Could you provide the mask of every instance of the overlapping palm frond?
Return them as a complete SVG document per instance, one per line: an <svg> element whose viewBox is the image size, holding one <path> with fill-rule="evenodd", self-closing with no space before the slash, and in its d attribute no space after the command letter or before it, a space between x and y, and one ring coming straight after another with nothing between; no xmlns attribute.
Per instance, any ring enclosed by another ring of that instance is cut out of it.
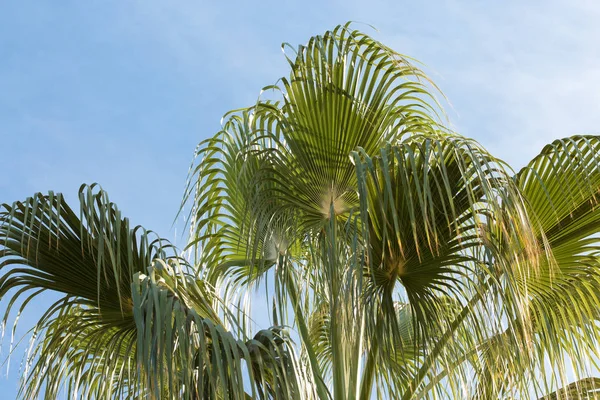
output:
<svg viewBox="0 0 600 400"><path fill-rule="evenodd" d="M35 326L33 335L40 337L27 360L30 365L21 391L24 398L56 398L61 392L75 398L242 398L247 398L246 388L255 397L271 397L279 393L297 399L301 384L296 378L297 365L287 337L278 329L264 331L258 340L244 337L231 310L223 306L211 287L195 277L188 263L179 257L171 244L138 227L132 229L104 192L92 185L80 189L81 213L79 218L58 194L39 195L4 207L0 214L1 264L0 295L13 293L9 303L25 305L46 289L62 294L62 298L51 306ZM256 366L267 363L269 372L252 373ZM250 383L244 383L244 376L250 376ZM10 306L5 314L5 322L10 312Z"/></svg>
<svg viewBox="0 0 600 400"><path fill-rule="evenodd" d="M336 214L345 214L358 204L354 167L349 158L350 152L359 147L371 154L378 152L381 146L402 136L430 129L434 124L435 109L427 100L433 98L425 88L426 76L401 55L346 25L311 39L307 45L300 47L293 58L288 58L292 69L290 77L281 79L281 85L265 88L282 94L278 101L260 100L251 108L229 114L222 130L215 137L200 144L199 161L192 171L188 197L195 196L193 215L194 244L200 243L206 254L221 254L230 264L247 253L260 258L268 250L255 247L270 234L286 242L302 236L304 231L278 232L277 224L289 230L292 220L303 229L322 228L329 215L331 202ZM208 241L217 237L230 241L224 246L209 246ZM224 229L218 235L216 229Z"/></svg>
<svg viewBox="0 0 600 400"><path fill-rule="evenodd" d="M163 256L168 249L168 243L150 242L146 233L138 234L139 229L131 230L126 219L122 219L118 211L110 206L103 192L95 191L93 187L81 187L80 196L82 201L81 218L65 203L61 195L37 195L24 201L4 206L0 216L0 229L2 265L2 276L0 280L0 297L13 293L9 304L16 304L21 299L24 306L42 292L48 290L62 293L63 297L51 306L36 325L34 336L46 330L54 335L45 335L32 354L35 364L26 380L25 393L26 398L37 398L44 384L48 397L57 396L62 378L70 376L72 380L69 390L101 394L112 393L113 383L80 379L86 372L90 377L100 372L110 363L111 351L127 353L125 349L135 337L130 291L133 275L150 264L153 258ZM113 369L136 362L128 356L114 364ZM108 340L115 342L111 350L101 345ZM99 349L98 357L89 357L94 346ZM7 308L4 319L5 324L12 307ZM72 357L73 361L64 366L65 357ZM134 368L131 382L135 382L137 373ZM119 388L127 392L135 391L135 388Z"/></svg>
<svg viewBox="0 0 600 400"><path fill-rule="evenodd" d="M376 154L385 143L418 133L429 132L438 127L437 102L426 88L429 82L425 75L406 58L345 24L312 39L288 57L291 68L290 77L281 79L279 85L265 88L281 95L278 100L259 100L255 106L229 115L221 132L200 146L198 165L192 170L189 197L195 196L192 218L193 246L204 255L198 266L203 273L219 277L220 286L235 292L269 273L273 273L274 299L280 316L286 313L285 303L290 300L295 314L291 323L297 324L301 337L308 335L307 321L320 302L333 304L345 296L346 317L339 317L334 325L342 332L352 326L342 327L338 322L347 320L361 301L353 276L362 275L362 264L347 260L349 253L360 254L362 245L354 227L359 205L356 175L350 152L359 147L369 154ZM358 322L357 339L342 352L360 355L361 329ZM314 370L313 380L328 380L316 366L314 350L307 347ZM354 375L359 369L359 357L351 356L347 360ZM335 239L344 243L332 252L324 251ZM302 284L290 283L290 277L302 277ZM329 306L332 319L341 309ZM279 263L270 254L283 257ZM338 391L346 384L337 382ZM309 302L293 301L310 298ZM338 222L332 223L332 214ZM347 339L354 336L346 332Z"/></svg>
<svg viewBox="0 0 600 400"><path fill-rule="evenodd" d="M187 277L190 282L178 281L168 274L160 274L150 271L150 276L139 276L139 285L134 292L133 298L137 332L137 347L138 365L142 365L147 375L146 385L154 391L156 398L166 398L212 399L279 398L301 399L301 393L310 393L310 387L304 387L301 374L287 334L278 328L261 330L253 339L240 340L224 327L216 315L211 318L205 317L204 309L214 313L206 298L207 291L203 283Z"/></svg>
<svg viewBox="0 0 600 400"><path fill-rule="evenodd" d="M506 335L501 336L486 350L488 354L480 384L480 388L495 385L498 394L507 393L521 385L521 390L530 389L539 397L564 385L574 376L577 380L587 378L598 370L599 318L599 262L598 255L600 216L597 197L600 189L600 177L599 160L600 138L593 136L575 136L553 142L516 175L516 182L525 199L529 215L535 222L533 228L541 247L545 248L550 256L536 265L537 272L526 280L515 280L522 291L527 293L531 300L526 311L533 320L533 350L527 366L522 368L522 373L529 375L529 384L517 381L507 381L504 374L493 375L491 371L515 369L510 355L516 343L507 340Z"/></svg>
<svg viewBox="0 0 600 400"><path fill-rule="evenodd" d="M383 148L375 158L360 152L355 153L365 242L367 246L368 297L371 310L368 314L377 316L368 327L368 337L388 354L403 353L397 345L400 334L394 311L395 296L402 296L407 300L413 314L417 346L427 350L423 359L410 361L419 365L411 379L400 379L392 385L396 392L413 393L425 381L433 378L443 369L453 365L454 380L467 379L470 370L464 355L481 340L503 330L500 324L482 324L481 320L504 315L518 316L518 310L509 306L527 301L520 293L508 291L503 282L523 274L522 266L536 259L537 248L520 194L503 165L474 142L453 134L441 132L436 134L410 136L396 145Z"/></svg>
<svg viewBox="0 0 600 400"><path fill-rule="evenodd" d="M538 400L552 400L571 399L594 400L600 397L600 378L585 378L572 383Z"/></svg>

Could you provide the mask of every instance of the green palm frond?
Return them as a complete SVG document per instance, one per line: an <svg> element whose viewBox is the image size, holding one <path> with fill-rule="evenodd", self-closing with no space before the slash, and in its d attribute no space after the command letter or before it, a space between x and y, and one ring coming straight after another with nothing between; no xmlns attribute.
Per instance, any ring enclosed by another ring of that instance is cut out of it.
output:
<svg viewBox="0 0 600 400"><path fill-rule="evenodd" d="M136 383L139 379L137 364L132 356L135 347L136 331L130 328L125 331L121 328L108 325L99 327L98 321L102 318L89 308L61 304L57 315L45 325L36 325L36 334L42 334L43 338L30 353L28 362L32 363L25 372L26 378L21 394L25 398L38 398L42 394L48 398L59 398L60 392L65 390L68 398L122 398L137 396Z"/></svg>
<svg viewBox="0 0 600 400"><path fill-rule="evenodd" d="M194 196L194 244L208 235L226 238L233 242L214 250L220 254L229 253L229 259L235 259L234 254L250 252L259 257L256 247L248 248L248 243L261 243L270 225L293 220L306 227L321 226L329 214L329 205L333 202L336 214L345 213L357 204L355 171L348 155L359 146L372 155L385 143L415 132L428 131L434 123L436 110L427 100L432 98L425 86L428 81L425 75L404 57L347 25L338 27L322 36L311 39L307 46L301 46L290 61L292 71L289 77L281 79L281 85L266 88L282 94L279 101L260 100L253 107L228 115L222 131L201 145L197 153L200 161L192 171L188 198ZM238 230L246 227L247 231L228 231L215 235L211 234L226 223ZM291 232L289 240L302 233Z"/></svg>
<svg viewBox="0 0 600 400"><path fill-rule="evenodd" d="M37 195L23 202L5 205L0 217L0 233L2 249L2 274L0 289L1 294L14 293L9 304L28 303L45 289L63 294L36 324L33 334L42 338L34 347L27 361L31 366L23 383L22 395L26 398L55 397L64 392L76 398L166 398L247 398L246 388L256 396L270 397L278 393L297 396L302 385L296 374L298 367L288 338L276 329L261 342L245 338L232 312L223 305L209 285L197 279L189 266L169 243L138 227L132 229L105 193L94 186L83 186L80 191L81 217L77 216L59 194ZM265 362L271 366L268 373L261 373L247 385L242 378L244 373ZM8 319L10 306L3 319Z"/></svg>
<svg viewBox="0 0 600 400"><path fill-rule="evenodd" d="M139 285L133 293L135 317L137 332L137 351L138 363L147 375L145 384L156 398L163 398L167 392L170 398L184 398L188 399L207 398L243 399L250 395L246 391L248 385L253 398L276 398L281 396L292 399L300 398L300 390L306 391L296 373L298 368L289 340L282 330L275 328L261 331L251 340L245 342L236 338L217 321L202 316L197 307L188 304L191 296L184 297L189 291L172 290L168 272L150 270L149 276L138 275ZM244 378L250 378L250 385L245 384Z"/></svg>
<svg viewBox="0 0 600 400"><path fill-rule="evenodd" d="M447 353L444 357L433 350L438 366L445 357L452 364L451 343L457 346L457 352L470 343L461 343L456 337L458 329L471 331L471 335L463 335L470 342L475 335L486 337L500 331L500 326L484 326L478 320L493 312L516 316L517 310L510 308L500 296L514 296L513 303L520 303L526 300L518 293L511 294L503 288L502 280L521 273L520 265L535 258L536 243L529 226L524 205L510 175L501 164L474 142L455 135L441 133L437 135L411 136L395 146L387 146L374 158L359 152L355 154L363 223L365 227L364 239L367 245L367 267L369 299L373 311L367 314L378 316L370 326L368 337L376 337L388 353L393 350L397 333L394 308L395 296L406 296L414 317L415 334L420 346L430 346L436 349L441 339ZM423 368L413 383L419 385L435 359L431 356L423 361ZM447 298L454 299L453 308L448 308ZM496 303L492 311L481 306ZM406 390L405 379L397 383ZM448 332L441 337L433 332Z"/></svg>
<svg viewBox="0 0 600 400"><path fill-rule="evenodd" d="M499 337L494 350L488 349L496 367L486 362L481 386L490 386L490 382L496 382L496 386L504 391L516 390L515 386L520 383L523 389L533 386L540 396L565 383L568 378L567 370L571 370L577 377L589 376L599 366L596 362L600 332L598 326L599 285L598 232L600 214L597 203L597 196L600 189L600 173L598 161L600 145L600 138L591 136L576 136L553 142L516 175L516 181L524 197L528 212L534 222L532 227L540 244L550 256L536 265L536 273L525 279L516 279L521 291L527 292L530 299L527 310L533 321L533 351L527 365L521 367L522 373L529 375L534 385L516 381L509 384L502 373L493 380L489 372L516 368L510 355L517 343L503 335Z"/></svg>
<svg viewBox="0 0 600 400"><path fill-rule="evenodd" d="M53 304L38 322L34 330L36 336L50 331L36 347L31 361L35 361L35 365L24 385L25 398L37 398L43 385L49 397L58 393L60 383L68 376L72 380L67 390L106 396L119 395L112 389L117 388L120 392L135 393L135 386L118 385L110 381L99 382L80 378L86 375L93 376L109 368L117 382L126 381L135 384L137 372L131 366L124 369L130 373L133 369L132 379L117 371L129 363L136 363L124 349L130 348L136 336L131 291L134 274L145 269L157 257L166 258L171 246L167 242L152 238L151 234L138 228L130 228L129 223L109 201L105 193L93 186L80 188L81 209L80 217L66 204L60 194L37 195L22 202L17 202L10 206L5 204L0 215L1 263L0 296L13 292L10 304L16 304L21 300L24 306L46 289L61 293L63 297ZM107 356L114 352L124 352L127 356L118 362ZM10 306L3 317L5 324L11 310Z"/></svg>
<svg viewBox="0 0 600 400"><path fill-rule="evenodd" d="M585 378L572 383L538 400L554 400L571 399L592 400L600 398L600 378Z"/></svg>
<svg viewBox="0 0 600 400"><path fill-rule="evenodd" d="M331 264L332 256L322 253L328 234L321 233L323 229L333 235L336 230L354 244L349 248L342 246L334 257L350 268L362 270L362 266L347 264L343 257L361 246L351 225L359 203L355 169L349 153L358 147L374 155L384 143L417 133L428 132L437 126L438 105L426 87L430 83L424 74L406 58L346 25L335 29L299 48L289 60L292 71L289 78L283 78L280 85L266 88L280 94L279 100L259 100L255 106L228 115L222 131L200 146L199 161L192 171L188 198L195 197L192 214L193 248L202 250L197 266L200 272L219 277L219 287L225 287L228 293L239 293L274 269L276 302L282 315L281 303L288 298L288 278L270 254L282 254L286 259L285 268L295 272L304 269L306 257L315 264L308 273L290 272L309 281L290 297L303 298L318 292L319 281L332 282L343 276L325 265ZM293 304L296 322L308 333L307 320L317 304ZM335 288L329 288L322 299L327 302L354 286L351 279ZM341 221L338 227L328 228L330 211ZM356 305L360 296L356 292L347 299ZM354 371L358 368L358 359L350 362ZM277 287L285 288L279 293Z"/></svg>

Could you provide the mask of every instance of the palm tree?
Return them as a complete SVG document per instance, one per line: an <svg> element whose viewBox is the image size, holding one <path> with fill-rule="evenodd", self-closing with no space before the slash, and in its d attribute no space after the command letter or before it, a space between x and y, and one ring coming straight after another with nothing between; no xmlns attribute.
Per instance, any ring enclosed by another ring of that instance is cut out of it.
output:
<svg viewBox="0 0 600 400"><path fill-rule="evenodd" d="M187 217L191 237L184 253L151 232L131 225L98 185L81 186L79 213L67 205L59 193L39 194L3 207L0 216L0 297L7 299L4 325L14 307L19 313L43 291L60 293L34 327L20 395L26 399L55 398L63 392L68 398L221 399L273 398L278 399L399 399L592 398L600 383L597 377L600 333L600 205L600 136L576 136L553 142L517 174L477 143L446 128L435 95L438 91L413 61L345 24L295 49L285 46L291 75L266 88L254 106L228 113L221 131L199 145L183 203L192 205ZM254 317L269 321L271 327L257 331Z"/></svg>

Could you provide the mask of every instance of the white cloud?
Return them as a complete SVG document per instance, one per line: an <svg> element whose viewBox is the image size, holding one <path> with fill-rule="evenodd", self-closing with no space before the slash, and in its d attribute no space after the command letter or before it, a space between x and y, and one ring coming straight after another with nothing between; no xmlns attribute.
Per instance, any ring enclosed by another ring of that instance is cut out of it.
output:
<svg viewBox="0 0 600 400"><path fill-rule="evenodd" d="M376 2L366 9L362 2L344 2L349 14L357 14L380 29L376 37L398 51L417 58L426 64L425 69L446 94L452 106L448 109L451 120L459 132L477 139L496 155L518 168L538 153L541 148L555 138L584 133L591 134L600 132L600 48L596 45L600 34L600 3L582 0L569 2L559 1L531 2L507 1L498 3L451 0L429 4Z"/></svg>
<svg viewBox="0 0 600 400"><path fill-rule="evenodd" d="M478 8L454 1L451 7L457 17L452 23L462 27L461 32L453 35L452 45L440 51L446 59L451 58L455 47L459 48L458 60L449 61L449 67L438 56L435 62L452 91L450 99L455 101L460 117L454 119L459 127L465 127L466 134L475 136L498 155L517 167L522 165L535 155L543 145L555 138L584 133L600 132L600 53L596 45L600 30L596 23L600 8L588 2L573 3L568 5L547 1L544 6L511 2L498 9ZM437 43L438 48L446 43L442 41Z"/></svg>

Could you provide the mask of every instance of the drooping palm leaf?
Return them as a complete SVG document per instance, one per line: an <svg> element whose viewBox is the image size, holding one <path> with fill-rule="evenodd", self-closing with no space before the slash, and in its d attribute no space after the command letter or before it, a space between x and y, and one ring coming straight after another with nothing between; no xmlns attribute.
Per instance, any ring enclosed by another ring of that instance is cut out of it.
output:
<svg viewBox="0 0 600 400"><path fill-rule="evenodd" d="M600 378L585 378L572 383L538 400L555 400L570 399L593 400L600 398Z"/></svg>
<svg viewBox="0 0 600 400"><path fill-rule="evenodd" d="M287 339L276 330L261 343L236 339L224 324L241 334L235 318L220 302L211 288L195 278L188 264L180 258L169 243L160 239L151 240L151 233L138 228L130 229L128 221L108 199L106 193L91 186L80 189L81 219L66 204L61 195L37 195L25 201L3 206L4 210L0 214L1 263L0 294L14 293L9 304L15 304L24 296L24 305L44 290L52 290L63 295L36 324L35 331L40 338L27 363L34 363L22 385L24 398L37 398L41 393L50 398L56 397L62 390L77 398L119 398L123 397L182 398L246 398L248 388L254 395L271 396L275 393L298 396L300 384L296 377L297 365ZM244 385L243 374L253 369L258 361L271 364L268 372Z"/></svg>
<svg viewBox="0 0 600 400"><path fill-rule="evenodd" d="M533 387L539 396L565 384L571 374L580 377L590 376L597 368L598 346L600 335L598 324L600 297L600 265L598 257L600 218L597 196L600 189L599 138L592 136L575 136L555 141L544 148L541 153L516 175L516 181L525 199L527 209L534 223L533 228L538 241L550 256L536 265L536 272L526 280L516 280L523 292L527 292L531 300L525 312L532 316L535 339L532 341L533 351L528 365L522 367L522 374L528 374L535 384L531 385L517 381L507 382L503 374L494 375L489 372L514 368L510 355L516 344L507 340L505 335L499 338L494 349L489 349L492 358L485 362L480 387L496 387L500 393L509 392L521 384L521 390ZM491 359L495 360L493 366L489 363Z"/></svg>

